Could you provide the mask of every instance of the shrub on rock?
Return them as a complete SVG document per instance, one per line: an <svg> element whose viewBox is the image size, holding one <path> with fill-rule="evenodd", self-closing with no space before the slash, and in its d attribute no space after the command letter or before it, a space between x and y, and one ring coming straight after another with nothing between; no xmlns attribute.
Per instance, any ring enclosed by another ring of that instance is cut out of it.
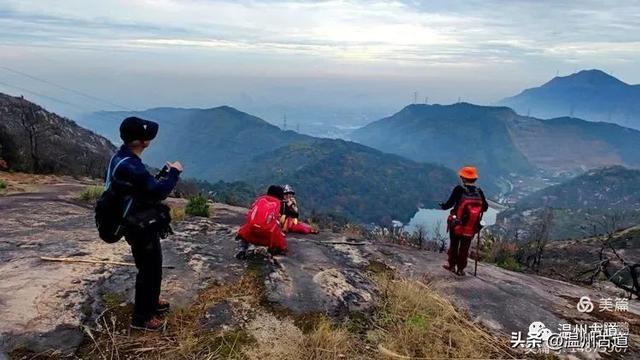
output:
<svg viewBox="0 0 640 360"><path fill-rule="evenodd" d="M186 206L185 211L186 215L193 216L205 217L209 217L209 208L208 199L204 196L202 194L198 194L190 197Z"/></svg>

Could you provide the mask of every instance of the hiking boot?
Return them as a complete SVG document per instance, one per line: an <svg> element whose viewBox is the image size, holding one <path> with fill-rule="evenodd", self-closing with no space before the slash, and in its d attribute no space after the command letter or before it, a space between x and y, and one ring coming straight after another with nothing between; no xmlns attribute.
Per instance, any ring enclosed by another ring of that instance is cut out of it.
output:
<svg viewBox="0 0 640 360"><path fill-rule="evenodd" d="M238 237L235 238L238 242L237 248L238 250L237 254L235 256L236 259L241 260L245 260L247 257L247 252L250 246L250 244L246 241Z"/></svg>
<svg viewBox="0 0 640 360"><path fill-rule="evenodd" d="M163 313L164 313L170 310L170 303L166 301L160 299L156 308L156 313L160 314Z"/></svg>
<svg viewBox="0 0 640 360"><path fill-rule="evenodd" d="M465 276L466 274L464 270L460 269L456 271L456 274L460 276Z"/></svg>
<svg viewBox="0 0 640 360"><path fill-rule="evenodd" d="M164 321L155 316L145 321L137 321L133 320L130 326L131 329L149 331L161 331L164 326Z"/></svg>
<svg viewBox="0 0 640 360"><path fill-rule="evenodd" d="M447 270L455 273L455 266L452 266L447 263L446 263L442 265L443 268Z"/></svg>
<svg viewBox="0 0 640 360"><path fill-rule="evenodd" d="M278 248L270 248L267 250L270 255L275 256L286 256L288 252L287 250L283 250Z"/></svg>

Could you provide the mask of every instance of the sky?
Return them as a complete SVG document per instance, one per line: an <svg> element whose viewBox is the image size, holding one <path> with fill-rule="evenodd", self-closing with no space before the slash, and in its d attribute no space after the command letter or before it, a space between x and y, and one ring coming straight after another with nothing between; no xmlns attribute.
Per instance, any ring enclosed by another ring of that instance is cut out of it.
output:
<svg viewBox="0 0 640 360"><path fill-rule="evenodd" d="M425 1L324 1L104 0L100 1L70 0L44 1L0 0L0 92L23 95L68 116L95 110L143 109L158 106L211 107L226 104L249 110L274 122L281 112L290 112L296 116L350 123L371 120L394 112L417 99L431 103L451 103L460 100L487 105L545 82L557 74L567 75L581 69L599 68L629 83L640 83L640 1L549 1L545 0Z"/></svg>

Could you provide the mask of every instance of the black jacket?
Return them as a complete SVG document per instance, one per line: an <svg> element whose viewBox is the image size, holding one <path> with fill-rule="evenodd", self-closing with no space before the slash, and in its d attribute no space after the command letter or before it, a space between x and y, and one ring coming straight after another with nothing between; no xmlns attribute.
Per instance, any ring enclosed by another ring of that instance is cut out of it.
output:
<svg viewBox="0 0 640 360"><path fill-rule="evenodd" d="M179 179L180 172L172 167L168 172L167 176L161 179L157 179L152 175L148 171L140 158L127 147L123 145L114 156L110 164L111 172L122 159L127 159L122 161L113 174L112 188L114 192L133 198L132 211L136 211L143 210L167 198L176 185Z"/></svg>
<svg viewBox="0 0 640 360"><path fill-rule="evenodd" d="M282 200L282 207L281 214L282 214L289 218L299 218L299 210L297 204L297 203L294 199L291 204L288 204L286 200Z"/></svg>

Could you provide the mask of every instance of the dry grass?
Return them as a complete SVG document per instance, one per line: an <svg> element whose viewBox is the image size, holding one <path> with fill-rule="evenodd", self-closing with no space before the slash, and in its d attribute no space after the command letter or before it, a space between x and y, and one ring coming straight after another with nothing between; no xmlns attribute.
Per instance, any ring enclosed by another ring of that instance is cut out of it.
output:
<svg viewBox="0 0 640 360"><path fill-rule="evenodd" d="M5 184L5 188L0 190L1 193L8 194L36 191L39 185L53 183L59 178L51 175L38 175L0 171L0 179Z"/></svg>
<svg viewBox="0 0 640 360"><path fill-rule="evenodd" d="M324 315L314 317L312 323L299 324L296 315L275 312L263 307L261 277L252 271L239 281L225 285L215 286L201 293L193 306L172 312L167 319L167 330L163 333L129 334L126 328L130 307L122 307L118 298L106 302L111 309L98 319L99 327L87 328L88 344L79 355L83 358L124 359L129 358L162 359L252 359L276 360L401 359L485 358L513 358L507 340L495 337L460 313L448 302L422 282L406 279L394 279L390 272L381 272L373 276L380 295L378 306L370 315L363 314L356 327L348 322L337 324ZM201 329L200 322L208 308L223 301L239 301L241 309L249 309L242 317L250 319L227 331L209 331Z"/></svg>
<svg viewBox="0 0 640 360"><path fill-rule="evenodd" d="M299 327L297 327L292 318L285 316L281 316L268 312L259 312L247 327L247 331L256 339L255 345L247 349L245 353L249 359L253 360L272 359L299 359L299 352L305 336Z"/></svg>
<svg viewBox="0 0 640 360"><path fill-rule="evenodd" d="M96 326L84 327L87 338L86 344L78 355L83 358L118 359L173 359L177 358L188 359L246 359L242 347L255 341L244 329L214 332L202 329L199 324L207 309L223 300L241 297L257 308L260 288L255 274L248 274L236 282L227 285L215 286L201 293L194 304L187 308L172 311L167 317L165 331L161 333L129 332L128 328L131 306L109 305L114 301L106 301L107 309L96 321Z"/></svg>
<svg viewBox="0 0 640 360"><path fill-rule="evenodd" d="M346 238L362 239L364 235L364 230L361 225L350 223L345 225L342 231Z"/></svg>
<svg viewBox="0 0 640 360"><path fill-rule="evenodd" d="M460 313L447 301L421 282L405 279L395 280L388 276L379 276L377 282L381 295L381 304L375 316L374 330L369 333L368 340L377 346L380 352L392 358L430 359L437 358L512 358L507 341L493 336Z"/></svg>
<svg viewBox="0 0 640 360"><path fill-rule="evenodd" d="M354 334L350 333L344 328L340 326L335 326L326 318L319 321L311 332L305 334L297 355L297 359L330 360L347 359L366 358L361 353L363 349L357 345L361 342Z"/></svg>
<svg viewBox="0 0 640 360"><path fill-rule="evenodd" d="M172 222L175 223L179 222L184 220L186 216L185 209L184 207L171 205L170 208L170 213Z"/></svg>
<svg viewBox="0 0 640 360"><path fill-rule="evenodd" d="M370 319L362 321L355 329L345 324L334 324L326 317L320 317L312 328L300 337L298 329L290 330L290 321L282 320L280 326L270 327L268 332L279 338L284 334L297 334L287 336L287 340L274 342L266 340L261 336L257 336L258 348L250 353L261 353L263 357L249 356L253 359L298 359L321 360L356 359L434 359L457 358L515 358L509 348L507 340L496 337L474 323L426 285L418 281L406 279L394 279L389 272L381 272L374 278L380 293L379 305ZM266 346L261 346L261 342L267 342Z"/></svg>

